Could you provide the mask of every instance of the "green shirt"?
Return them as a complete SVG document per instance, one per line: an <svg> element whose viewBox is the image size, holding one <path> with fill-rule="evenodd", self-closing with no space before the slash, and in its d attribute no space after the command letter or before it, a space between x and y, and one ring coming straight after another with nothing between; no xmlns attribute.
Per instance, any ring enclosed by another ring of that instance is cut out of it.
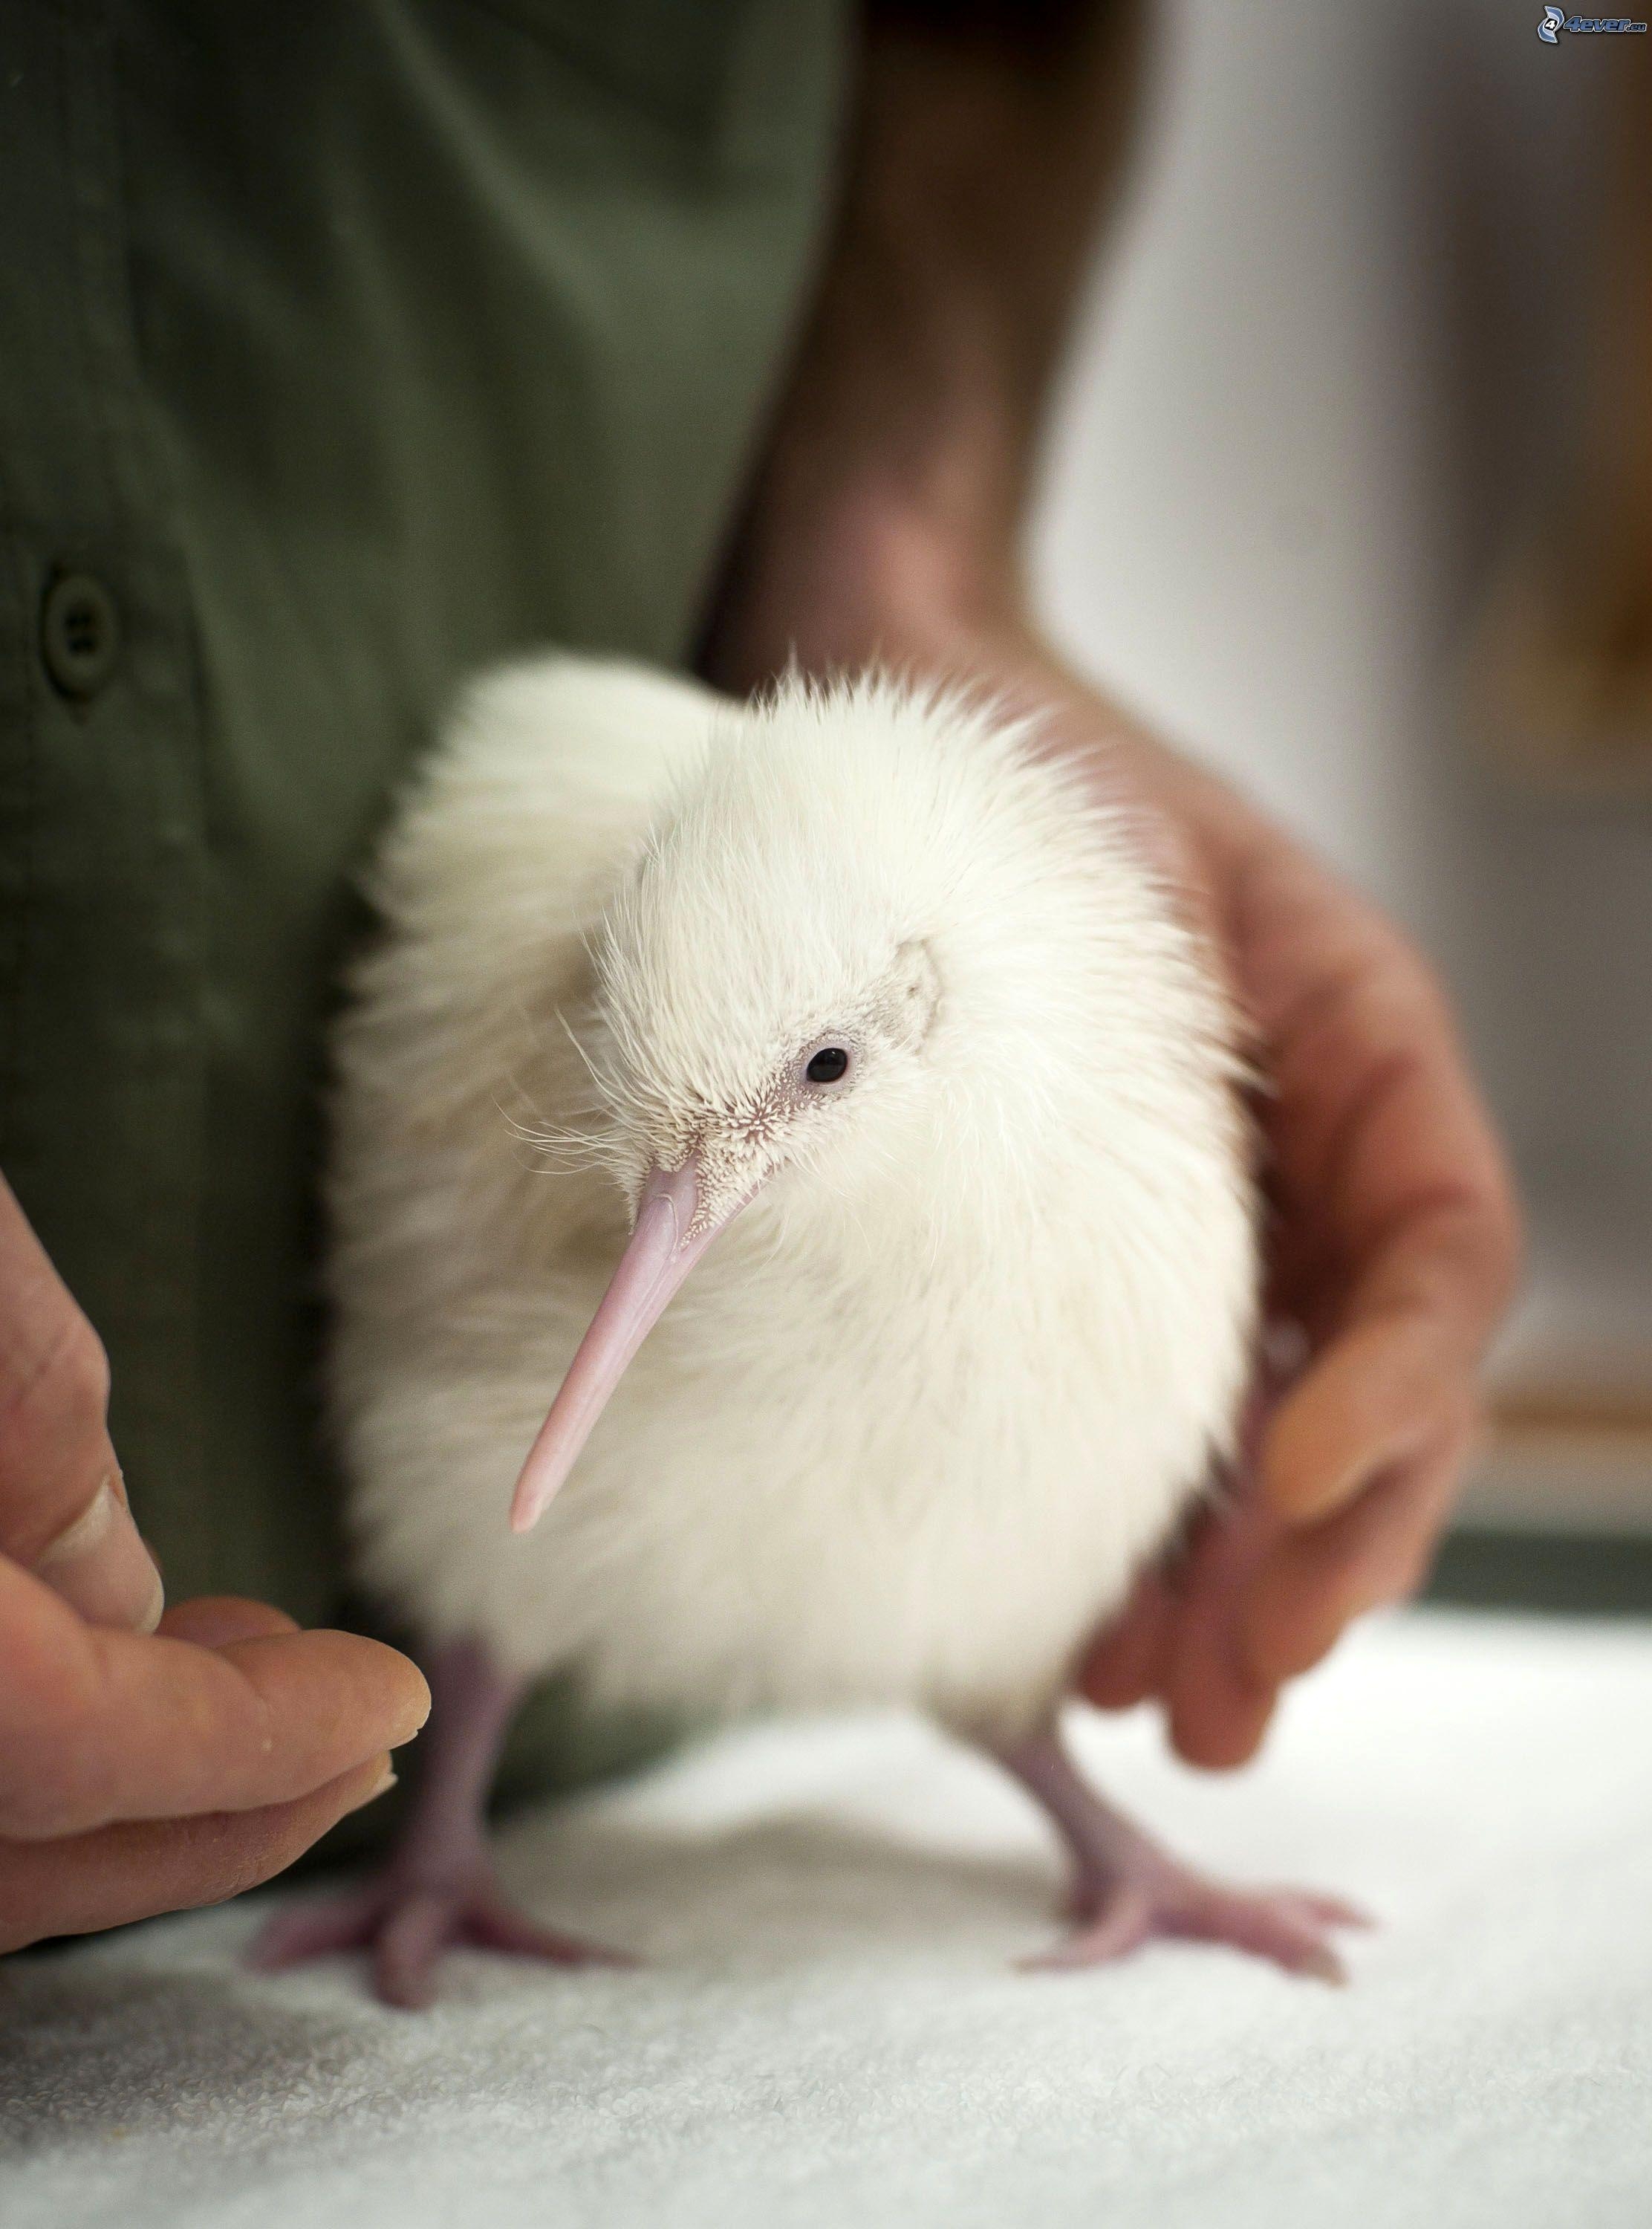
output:
<svg viewBox="0 0 1652 2229"><path fill-rule="evenodd" d="M547 641L681 662L792 329L820 229L841 80L840 0L7 0L0 21L0 1165L111 1353L115 1440L173 1596L229 1590L272 1599L307 1622L337 1616L344 1573L336 1495L316 1431L315 1203L323 1024L354 912L349 885L396 783L469 670Z"/></svg>

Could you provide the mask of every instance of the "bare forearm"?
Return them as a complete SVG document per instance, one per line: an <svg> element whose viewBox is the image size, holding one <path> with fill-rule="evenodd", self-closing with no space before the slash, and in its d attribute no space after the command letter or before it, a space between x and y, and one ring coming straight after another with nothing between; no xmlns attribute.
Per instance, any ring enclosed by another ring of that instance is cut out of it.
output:
<svg viewBox="0 0 1652 2229"><path fill-rule="evenodd" d="M751 687L796 653L816 666L901 647L946 611L967 626L1020 613L1020 536L1047 400L1096 234L1122 170L1140 73L1142 10L1136 0L1002 0L974 8L880 2L869 9L855 134L837 225L814 309L714 606L706 650L707 671L725 687Z"/></svg>

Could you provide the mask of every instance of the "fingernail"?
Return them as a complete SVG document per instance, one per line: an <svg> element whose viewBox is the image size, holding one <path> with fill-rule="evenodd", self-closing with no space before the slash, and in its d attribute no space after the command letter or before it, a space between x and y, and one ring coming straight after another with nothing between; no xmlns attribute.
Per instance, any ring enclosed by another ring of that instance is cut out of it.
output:
<svg viewBox="0 0 1652 2229"><path fill-rule="evenodd" d="M144 1544L112 1474L107 1474L84 1512L35 1560L35 1571L91 1623L150 1633L157 1627L164 1606L164 1590L159 1571Z"/></svg>
<svg viewBox="0 0 1652 2229"><path fill-rule="evenodd" d="M364 1808L386 1794L397 1784L399 1776L392 1767L387 1766L374 1786L352 1806L352 1809Z"/></svg>

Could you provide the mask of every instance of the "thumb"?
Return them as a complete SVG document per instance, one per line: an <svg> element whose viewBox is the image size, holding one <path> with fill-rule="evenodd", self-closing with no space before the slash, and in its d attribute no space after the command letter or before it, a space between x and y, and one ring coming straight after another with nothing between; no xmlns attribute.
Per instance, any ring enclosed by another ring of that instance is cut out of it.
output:
<svg viewBox="0 0 1652 2229"><path fill-rule="evenodd" d="M108 1366L100 1343L46 1255L9 1187L0 1179L0 1553L33 1571L92 1623L149 1631L157 1622L163 1601L161 1577L136 1528L107 1428Z"/></svg>

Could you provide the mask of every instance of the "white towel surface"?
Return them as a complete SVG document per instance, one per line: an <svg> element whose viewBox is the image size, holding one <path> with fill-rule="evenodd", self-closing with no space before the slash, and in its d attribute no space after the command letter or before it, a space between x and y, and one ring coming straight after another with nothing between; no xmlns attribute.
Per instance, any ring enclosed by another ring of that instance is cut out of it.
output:
<svg viewBox="0 0 1652 2229"><path fill-rule="evenodd" d="M1364 1898L1385 1924L1354 1948L1354 1986L1335 1992L1215 1950L1167 1945L1081 1976L1021 1975L1010 1963L1050 1936L1060 1874L1039 1821L990 1769L901 1719L765 1728L734 1734L633 1786L515 1826L503 1845L507 1876L539 1911L647 1953L644 1970L564 1973L460 1954L430 2015L380 2010L350 1961L266 1981L236 1962L268 1896L0 1969L0 2219L8 2229L1643 2229L1652 2219L1652 1630L1418 1612L1367 1628L1295 1694L1265 1763L1238 1779L1199 1777L1169 1763L1147 1718L1079 1725L1084 1756L1112 1790L1204 1863L1242 1876L1297 1879Z"/></svg>

